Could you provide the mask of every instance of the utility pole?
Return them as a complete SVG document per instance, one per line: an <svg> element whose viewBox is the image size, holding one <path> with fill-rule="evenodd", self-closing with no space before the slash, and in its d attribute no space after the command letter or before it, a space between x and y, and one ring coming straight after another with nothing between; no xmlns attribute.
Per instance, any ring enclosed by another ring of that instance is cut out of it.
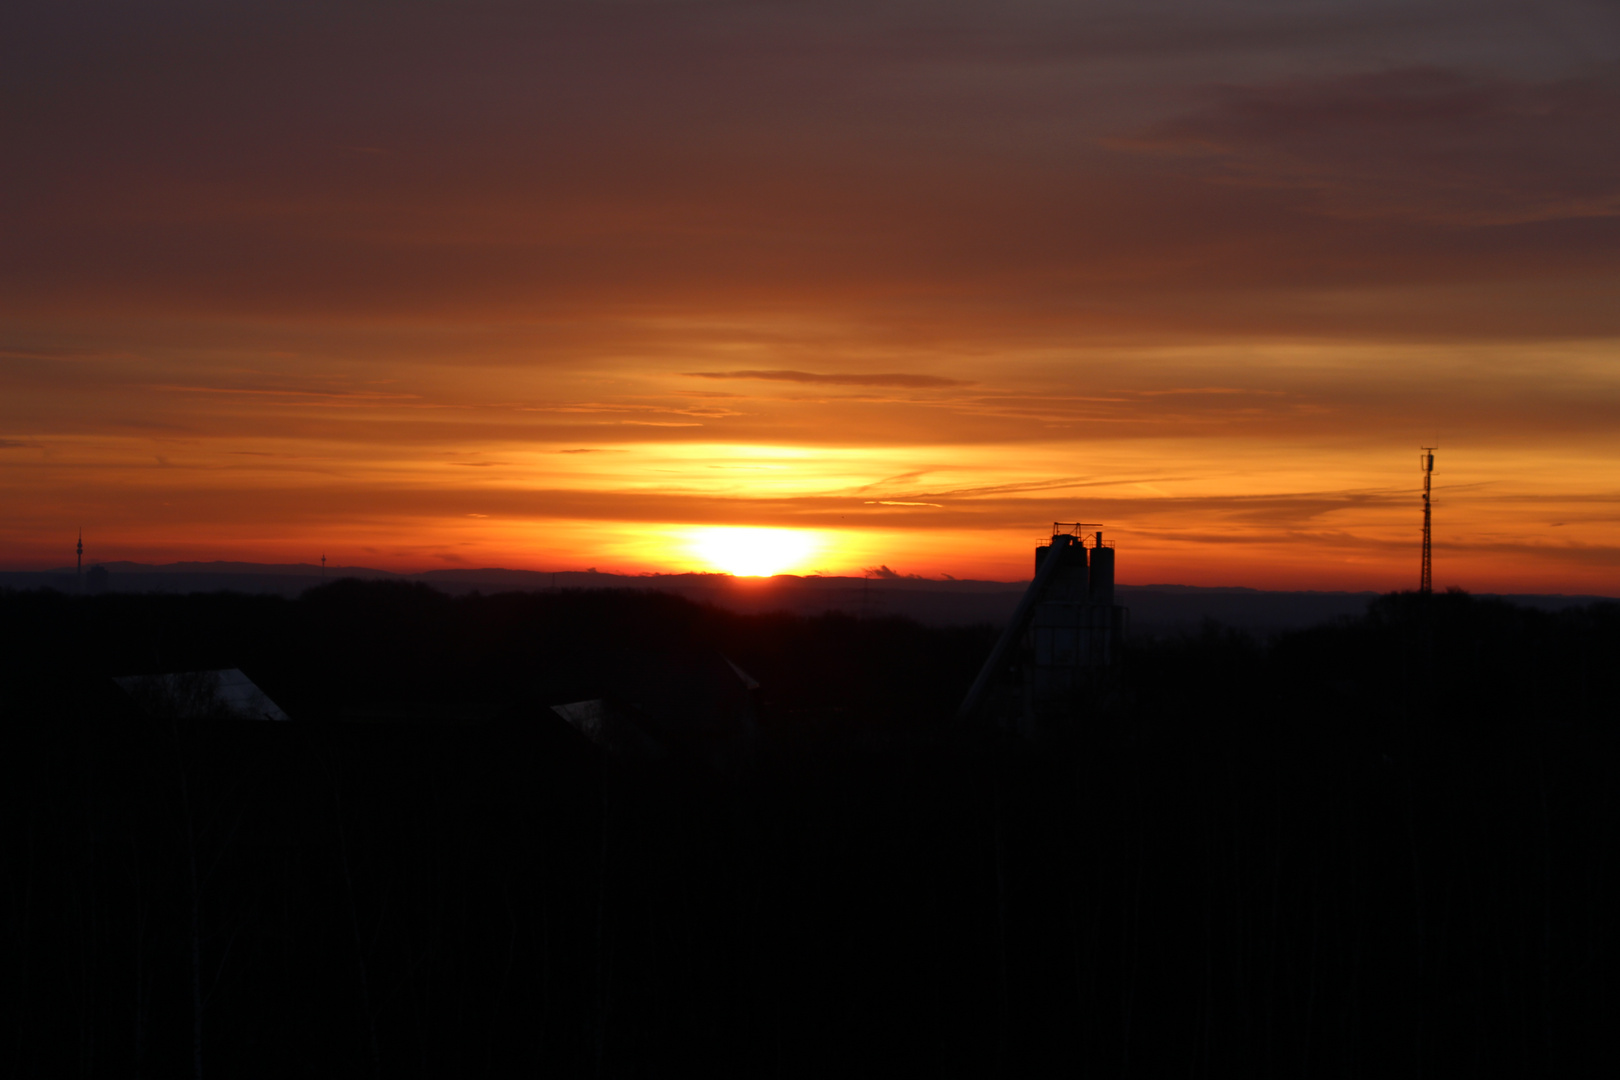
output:
<svg viewBox="0 0 1620 1080"><path fill-rule="evenodd" d="M1431 480L1434 463L1434 451L1437 447L1428 446L1419 448L1424 452L1420 455L1420 464L1423 474L1423 521L1420 593L1427 596L1432 593L1431 538L1432 511L1431 500Z"/></svg>

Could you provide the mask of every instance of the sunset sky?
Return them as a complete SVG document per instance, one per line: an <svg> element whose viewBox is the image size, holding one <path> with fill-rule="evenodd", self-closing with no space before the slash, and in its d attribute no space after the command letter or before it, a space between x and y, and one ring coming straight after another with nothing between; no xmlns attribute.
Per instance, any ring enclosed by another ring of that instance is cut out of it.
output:
<svg viewBox="0 0 1620 1080"><path fill-rule="evenodd" d="M1055 519L1101 522L1118 545L1121 581L1315 589L1416 588L1421 516L1418 446L1436 444L1436 587L1620 594L1620 6L1607 2L881 2L54 3L7 6L0 25L0 560L15 569L66 566L81 525L88 559L318 561L406 570L446 567L855 573L881 562L902 573L1015 580L1029 575L1031 546Z"/></svg>

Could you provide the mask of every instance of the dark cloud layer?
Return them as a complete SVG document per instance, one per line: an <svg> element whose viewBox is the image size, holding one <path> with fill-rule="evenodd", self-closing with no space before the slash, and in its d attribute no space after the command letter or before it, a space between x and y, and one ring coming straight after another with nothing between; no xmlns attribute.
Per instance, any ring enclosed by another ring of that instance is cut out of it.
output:
<svg viewBox="0 0 1620 1080"><path fill-rule="evenodd" d="M1204 158L1208 175L1235 183L1311 192L1324 213L1364 219L1399 218L1459 226L1507 226L1558 220L1602 221L1620 216L1620 63L1577 78L1540 81L1421 68L1214 88L1208 107L1159 125L1149 139L1121 140L1122 146Z"/></svg>
<svg viewBox="0 0 1620 1080"><path fill-rule="evenodd" d="M1042 335L1295 332L1585 335L1617 329L1613 304L1545 310L1519 288L1620 273L1620 226L1616 222L1617 73L1570 50L1561 72L1534 49L1518 64L1449 47L1442 4L1426 17L1374 5L1011 5L620 4L56 5L10 16L0 53L0 131L6 143L0 283L12 314L84 310L281 319L697 317L811 310L879 322L892 331L997 337L1010 322ZM1421 306L1384 315L1325 302L1324 296L1388 287L1431 291ZM1507 8L1469 7L1479 38L1524 35ZM1493 292L1488 304L1443 293L1459 283ZM1427 64L1391 67L1380 55L1426 54Z"/></svg>

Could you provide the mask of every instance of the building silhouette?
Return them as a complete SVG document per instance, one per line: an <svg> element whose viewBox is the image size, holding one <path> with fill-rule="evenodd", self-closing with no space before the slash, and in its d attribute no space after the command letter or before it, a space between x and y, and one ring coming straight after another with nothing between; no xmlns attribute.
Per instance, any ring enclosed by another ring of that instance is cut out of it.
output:
<svg viewBox="0 0 1620 1080"><path fill-rule="evenodd" d="M1115 604L1115 549L1098 527L1080 523L1054 522L1050 538L1035 548L1035 576L957 713L959 719L983 718L1029 732L1042 722L1076 716L1087 693L1118 662L1129 610Z"/></svg>

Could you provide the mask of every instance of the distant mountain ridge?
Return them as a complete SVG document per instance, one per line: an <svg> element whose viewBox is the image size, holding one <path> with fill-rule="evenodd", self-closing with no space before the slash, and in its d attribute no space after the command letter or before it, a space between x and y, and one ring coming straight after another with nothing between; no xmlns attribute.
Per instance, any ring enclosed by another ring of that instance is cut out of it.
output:
<svg viewBox="0 0 1620 1080"><path fill-rule="evenodd" d="M779 574L766 578L704 572L654 572L631 575L590 569L545 571L496 567L474 568L443 568L405 573L369 567L308 564L266 564L217 560L208 562L186 561L164 564L149 564L127 561L95 562L112 573L167 574L223 574L304 576L333 580L341 577L456 582L510 581L545 585L550 577L585 577L628 583L671 580L722 580L753 583L787 579L806 582L868 582L888 588L1025 588L1029 580L999 581L984 579L928 578L904 576L878 577ZM1223 592L1260 594L1274 591L1241 586L1196 586L1176 584L1120 585L1121 588L1169 592L1206 593ZM34 574L59 576L75 574L75 569L70 566L41 571L0 571L0 575ZM1325 595L1377 595L1373 592L1300 590Z"/></svg>
<svg viewBox="0 0 1620 1080"><path fill-rule="evenodd" d="M164 564L148 564L126 561L95 562L113 574L129 573L140 574L237 574L260 575L301 575L321 578L323 569L319 564L266 564L224 561L200 562L193 561ZM363 567L342 567L331 565L324 568L327 576L348 576L368 578L399 578L408 576L389 571ZM53 575L71 575L76 572L72 566L40 572Z"/></svg>
<svg viewBox="0 0 1620 1080"><path fill-rule="evenodd" d="M496 568L443 568L407 574L367 567L305 564L264 564L226 561L153 564L115 561L98 563L107 573L106 588L112 592L248 592L296 597L307 589L346 578L419 582L451 594L591 588L655 589L740 612L788 611L808 615L837 610L864 617L903 616L934 626L1005 622L1028 583L903 577L778 576L767 579L704 573L623 575L592 570L542 571ZM1193 631L1209 620L1263 634L1292 629L1363 613L1376 592L1274 591L1235 586L1118 585L1119 601L1129 608L1133 632L1154 634ZM76 587L74 569L68 567L42 572L0 571L0 588L53 588L68 592ZM1502 598L1526 606L1554 610L1608 600L1599 596L1511 595Z"/></svg>
<svg viewBox="0 0 1620 1080"><path fill-rule="evenodd" d="M125 561L96 562L111 574L279 576L334 580L345 578L410 580L441 584L503 584L534 588L551 588L551 579L571 581L586 580L604 587L639 587L648 582L733 582L747 584L786 580L814 583L869 583L887 588L960 588L965 590L1023 588L1028 581L1010 582L964 579L928 579L917 577L851 577L782 574L769 578L739 577L730 574L696 572L623 574L585 570L542 571L494 567L478 568L445 568L406 573L367 567L308 564L265 564L225 561L148 564ZM73 566L41 571L0 571L0 580L24 574L61 577L75 575Z"/></svg>

